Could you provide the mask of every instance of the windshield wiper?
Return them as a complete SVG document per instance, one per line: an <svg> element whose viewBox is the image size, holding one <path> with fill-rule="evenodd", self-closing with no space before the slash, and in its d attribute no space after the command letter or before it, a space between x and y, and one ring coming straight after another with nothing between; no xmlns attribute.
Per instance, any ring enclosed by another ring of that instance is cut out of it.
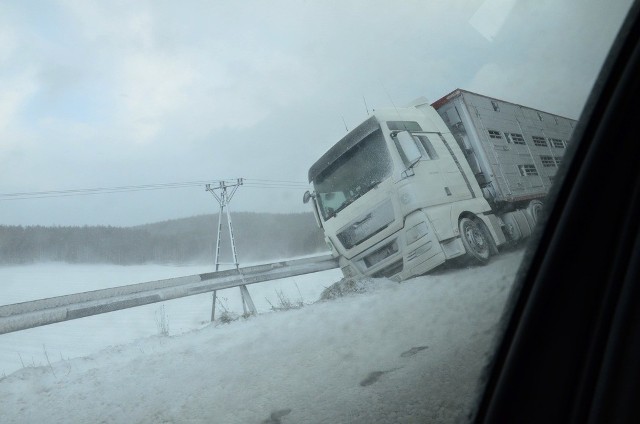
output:
<svg viewBox="0 0 640 424"><path fill-rule="evenodd" d="M331 213L329 217L334 217L337 213L341 211L351 204L356 200L361 197L372 189L376 188L381 182L380 180L373 180L366 186L365 190L362 190L352 197L346 200L337 208Z"/></svg>
<svg viewBox="0 0 640 424"><path fill-rule="evenodd" d="M366 188L367 189L363 192L367 192L371 190L372 189L377 188L377 186L383 181L379 179L375 179L371 181L370 182Z"/></svg>
<svg viewBox="0 0 640 424"><path fill-rule="evenodd" d="M355 197L346 200L336 209L333 211L332 216L336 216L336 214L344 209L349 205L355 201L360 196L353 196Z"/></svg>
<svg viewBox="0 0 640 424"><path fill-rule="evenodd" d="M356 200L366 193L375 188L383 181L379 179L373 179L365 188L364 190L360 190L353 196L345 200L340 206L328 213L328 219L336 216L338 212L342 211Z"/></svg>

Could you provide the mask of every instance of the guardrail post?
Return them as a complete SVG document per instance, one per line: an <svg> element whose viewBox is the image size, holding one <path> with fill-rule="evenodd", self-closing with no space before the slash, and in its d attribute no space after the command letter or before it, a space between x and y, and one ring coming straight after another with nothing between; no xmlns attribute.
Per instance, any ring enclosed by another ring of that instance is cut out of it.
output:
<svg viewBox="0 0 640 424"><path fill-rule="evenodd" d="M247 288L244 284L240 288L242 298L244 314L246 315L249 314L255 315L257 312L254 304Z"/></svg>
<svg viewBox="0 0 640 424"><path fill-rule="evenodd" d="M211 322L213 322L215 317L215 311L217 296L217 292L218 291L214 290L212 296L212 301L211 318Z"/></svg>
<svg viewBox="0 0 640 424"><path fill-rule="evenodd" d="M250 314L254 315L257 314L257 311L251 297L249 292L245 284L239 286L241 294L244 313L245 315ZM241 277L243 283L246 283L245 277L238 267L238 273Z"/></svg>

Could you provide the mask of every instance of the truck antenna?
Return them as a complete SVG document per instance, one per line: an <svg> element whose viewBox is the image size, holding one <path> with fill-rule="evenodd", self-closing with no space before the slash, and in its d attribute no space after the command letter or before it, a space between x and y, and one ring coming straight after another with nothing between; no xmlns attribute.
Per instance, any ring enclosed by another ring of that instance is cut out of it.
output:
<svg viewBox="0 0 640 424"><path fill-rule="evenodd" d="M346 132L349 132L349 130L347 126L346 122L342 114L341 116L342 120L346 130Z"/></svg>
<svg viewBox="0 0 640 424"><path fill-rule="evenodd" d="M382 82L381 80L380 83L382 87L394 108L399 117L400 115L398 109L395 104L393 100L385 86Z"/></svg>
<svg viewBox="0 0 640 424"><path fill-rule="evenodd" d="M363 99L366 111L368 116L370 115L368 107L365 96L363 94Z"/></svg>

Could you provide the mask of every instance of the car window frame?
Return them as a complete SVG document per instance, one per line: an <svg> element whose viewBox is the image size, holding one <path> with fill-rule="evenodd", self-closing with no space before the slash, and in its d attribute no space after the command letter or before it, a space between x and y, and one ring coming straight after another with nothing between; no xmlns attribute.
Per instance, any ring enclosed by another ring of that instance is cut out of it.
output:
<svg viewBox="0 0 640 424"><path fill-rule="evenodd" d="M637 100L640 95L640 4L637 0L631 7L593 88L558 172L557 183L551 189L543 216L528 246L500 325L501 338L492 359L475 415L476 423L521 422L633 422L632 418L640 418L640 408L629 389L639 387L640 365L635 364L629 352L640 355L640 320L628 319L638 315L640 304L632 294L640 290L634 282L640 280L640 171L634 159L640 157L640 147L633 137L638 135L633 117L640 113ZM605 253L600 261L591 261L588 249L595 245ZM603 192L594 183L597 179L611 191ZM621 336L625 331L632 335L625 337Z"/></svg>

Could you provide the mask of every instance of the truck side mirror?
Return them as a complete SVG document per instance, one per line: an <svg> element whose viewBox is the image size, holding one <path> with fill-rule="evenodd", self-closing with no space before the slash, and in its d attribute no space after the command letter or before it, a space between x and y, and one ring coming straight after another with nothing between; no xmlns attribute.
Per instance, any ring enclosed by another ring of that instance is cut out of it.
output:
<svg viewBox="0 0 640 424"><path fill-rule="evenodd" d="M395 134L396 144L407 167L411 167L417 163L422 157L421 153L412 135L407 131L401 131Z"/></svg>
<svg viewBox="0 0 640 424"><path fill-rule="evenodd" d="M312 204L313 208L313 213L316 220L316 223L319 228L323 228L318 209L318 207L315 202ZM313 198L317 195L310 193L308 190L304 193L303 198L303 203L307 203Z"/></svg>
<svg viewBox="0 0 640 424"><path fill-rule="evenodd" d="M307 204L312 197L313 197L309 191L308 190L304 193L303 198L303 203L306 204Z"/></svg>

